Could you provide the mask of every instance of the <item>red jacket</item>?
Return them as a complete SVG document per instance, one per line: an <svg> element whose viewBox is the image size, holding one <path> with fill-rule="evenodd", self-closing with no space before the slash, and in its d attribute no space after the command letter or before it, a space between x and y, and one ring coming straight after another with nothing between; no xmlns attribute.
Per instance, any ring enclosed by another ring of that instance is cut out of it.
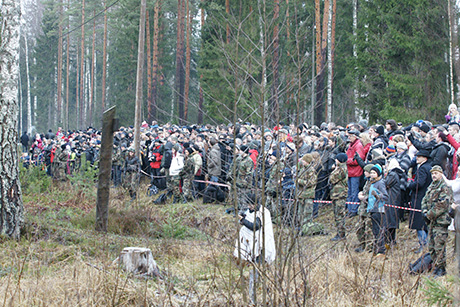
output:
<svg viewBox="0 0 460 307"><path fill-rule="evenodd" d="M155 156L155 161L151 161L150 164L151 168L154 169L160 169L161 167L161 161L163 156L162 156L160 152L160 147L162 146L158 146L154 148L152 152L152 156Z"/></svg>
<svg viewBox="0 0 460 307"><path fill-rule="evenodd" d="M362 144L360 140L356 138L355 142L351 143L350 144L346 152L348 159L346 163L348 172L348 177L358 177L362 175L363 173L363 169L362 169L354 158L356 152L364 161L365 158L364 149Z"/></svg>

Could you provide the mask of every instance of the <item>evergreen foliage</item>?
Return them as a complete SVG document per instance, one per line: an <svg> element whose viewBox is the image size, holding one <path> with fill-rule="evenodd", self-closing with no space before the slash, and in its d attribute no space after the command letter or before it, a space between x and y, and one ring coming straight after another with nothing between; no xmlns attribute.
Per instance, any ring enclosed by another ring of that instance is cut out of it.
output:
<svg viewBox="0 0 460 307"><path fill-rule="evenodd" d="M229 13L226 12L226 0L206 1L190 0L190 9L193 16L191 42L191 71L188 124L196 123L200 86L203 90L205 123L228 123L237 118L260 123L261 111L270 125L280 120L288 122L301 121L311 122L312 88L312 73L315 68L315 2L279 1L279 16L275 18L274 1L258 0L230 2ZM378 0L374 1L358 1L358 35L355 42L353 34L352 1L337 1L334 61L332 120L341 125L355 120L354 87L359 91L359 106L372 124L390 118L409 124L419 119L441 122L448 106L449 96L448 74L449 68L447 4L423 0ZM134 117L139 16L139 2L132 0L108 1L108 62L106 107L118 105L121 125L132 125ZM49 128L56 129L59 124L55 122L57 83L57 53L59 10L59 1L45 2L41 29L29 43L31 85L32 95L37 96L37 119L33 124L41 132ZM178 107L175 100L177 21L177 1L162 0L159 24L158 84L155 95L158 121L178 123ZM70 54L69 79L69 129L79 128L76 121L76 101L78 93L77 75L80 68L81 36L81 1L70 0L70 7L64 2L63 24L71 23L64 30L63 70L66 70L66 53ZM85 6L85 34L84 101L89 99L89 82L91 66L92 18L96 14L96 57L94 109L92 121L98 128L101 111L102 42L103 36L103 2L95 0L87 0ZM21 63L23 107L23 125L27 121L25 65ZM147 72L144 68L144 86L143 119L147 119ZM148 3L152 41L155 1ZM200 27L201 7L205 15L204 27ZM356 42L359 56L353 57L353 46ZM274 30L278 26L279 40L275 43ZM70 38L70 51L66 48L67 32ZM276 47L279 60L274 66ZM67 80L64 72L63 88ZM227 25L230 33L227 39Z"/></svg>

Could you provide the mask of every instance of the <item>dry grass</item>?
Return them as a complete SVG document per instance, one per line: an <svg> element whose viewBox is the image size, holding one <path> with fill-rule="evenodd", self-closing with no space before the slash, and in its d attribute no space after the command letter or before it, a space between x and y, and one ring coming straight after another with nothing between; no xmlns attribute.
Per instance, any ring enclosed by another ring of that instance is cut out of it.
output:
<svg viewBox="0 0 460 307"><path fill-rule="evenodd" d="M248 306L247 284L250 267L240 268L231 257L238 228L233 217L224 213L224 207L219 205L204 205L200 203L154 206L146 196L140 195L138 201L129 204L120 190L112 192L109 232L105 235L94 232L94 198L85 195L81 203L74 201L76 194L58 201L50 200L57 191L51 190L49 194L30 202L26 195L27 221L22 241L1 241L0 268L0 302L8 306L229 306ZM398 232L398 246L388 252L386 259L376 259L369 253L355 254L354 249L357 240L353 232L353 221L348 221L349 234L347 240L336 243L328 241L335 233L330 225L328 236L298 237L288 228L275 226L278 242L278 257L274 264L262 270L258 285L258 305L265 300L267 306L428 306L427 294L422 290L427 287L426 276L412 276L407 273L408 264L418 257L411 250L417 245L416 235L403 224ZM125 246L141 246L151 248L163 276L155 279L140 279L121 271L112 262ZM457 272L453 257L452 234L448 246L448 275ZM447 277L438 279L440 285L458 294L458 284ZM325 207L320 219L326 222L333 220L330 208Z"/></svg>

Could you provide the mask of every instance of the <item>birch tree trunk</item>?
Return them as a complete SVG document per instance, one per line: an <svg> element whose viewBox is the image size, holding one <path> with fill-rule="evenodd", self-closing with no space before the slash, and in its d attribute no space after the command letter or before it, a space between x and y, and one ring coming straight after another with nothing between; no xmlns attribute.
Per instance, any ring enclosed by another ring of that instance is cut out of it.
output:
<svg viewBox="0 0 460 307"><path fill-rule="evenodd" d="M452 27L451 31L452 43L452 56L454 64L455 74L457 78L456 82L457 84L457 88L459 88L460 84L460 50L458 40L458 19L456 18L458 10L458 7L455 1L451 0L449 0L451 3L451 10L450 15L451 13L454 18L452 18ZM457 102L459 102L460 98L457 93ZM460 93L460 91L457 92Z"/></svg>
<svg viewBox="0 0 460 307"><path fill-rule="evenodd" d="M90 127L93 123L93 119L94 97L95 82L96 76L95 78L96 60L96 52L95 48L96 40L96 24L95 11L94 9L93 14L94 18L93 25L92 49L91 59L90 89L89 105L88 116L88 120L87 122Z"/></svg>
<svg viewBox="0 0 460 307"><path fill-rule="evenodd" d="M279 62L279 18L280 5L279 0L274 0L274 14L273 18L274 22L273 37L273 56L272 63L273 75L272 90L273 112L269 113L272 115L267 119L271 120L271 124L278 124L278 121L276 121L276 117L279 113Z"/></svg>
<svg viewBox="0 0 460 307"><path fill-rule="evenodd" d="M454 76L453 71L454 73L453 64L453 20L455 17L451 0L448 0L448 9L449 31L449 76L450 94L451 98L450 100L450 104L454 103Z"/></svg>
<svg viewBox="0 0 460 307"><path fill-rule="evenodd" d="M69 128L69 110L70 78L70 33L67 34L66 45L66 96L65 115L63 121L64 121L66 130L70 129ZM67 31L69 31L70 27L70 15L67 19ZM68 0L67 5L67 10L70 10L70 0Z"/></svg>
<svg viewBox="0 0 460 307"><path fill-rule="evenodd" d="M27 37L25 40L25 50L26 70L27 90L27 131L32 134L32 125L33 127L32 118L32 110L30 84L29 57L28 46Z"/></svg>
<svg viewBox="0 0 460 307"><path fill-rule="evenodd" d="M2 0L0 8L1 23L0 30L1 37L0 54L0 143L0 158L2 162L0 165L0 194L0 234L8 236L12 238L19 238L20 234L20 229L24 222L23 213L23 205L22 201L19 177L18 156L18 133L17 129L18 123L18 88L20 25L20 6L18 0Z"/></svg>
<svg viewBox="0 0 460 307"><path fill-rule="evenodd" d="M146 0L141 0L140 20L139 25L138 55L137 69L136 88L136 94L135 117L135 126L134 143L136 156L139 156L140 144L140 135L141 113L142 102L143 78L144 55L145 39L145 29L146 7Z"/></svg>
<svg viewBox="0 0 460 307"><path fill-rule="evenodd" d="M202 124L203 122L203 104L204 100L203 89L201 84L203 79L203 74L201 74L200 77L199 97L198 112L197 122L198 124ZM201 8L201 29L203 29L204 25L204 21L205 19L204 14L205 12L202 5L202 7ZM203 5L204 1L205 0L201 0L201 2ZM203 44L201 47L203 48Z"/></svg>

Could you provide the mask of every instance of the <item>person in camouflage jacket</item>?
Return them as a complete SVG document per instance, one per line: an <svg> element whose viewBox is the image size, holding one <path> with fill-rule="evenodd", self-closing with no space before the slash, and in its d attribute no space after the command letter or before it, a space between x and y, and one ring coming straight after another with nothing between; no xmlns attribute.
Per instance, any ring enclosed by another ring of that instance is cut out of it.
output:
<svg viewBox="0 0 460 307"><path fill-rule="evenodd" d="M243 208L247 208L248 202L248 194L253 186L253 180L252 176L254 171L254 162L250 157L248 153L249 148L245 145L241 145L239 152L239 156L235 160L235 164L236 171L235 178L237 190L238 206L239 209Z"/></svg>
<svg viewBox="0 0 460 307"><path fill-rule="evenodd" d="M66 149L66 145L64 143L63 145L57 146L57 148L54 154L54 158L52 164L52 168L53 168L52 172L54 180L59 180L63 181L66 180L66 170L67 166L68 152Z"/></svg>
<svg viewBox="0 0 460 307"><path fill-rule="evenodd" d="M123 187L129 191L129 194L132 199L136 199L136 194L139 183L140 162L139 157L135 156L135 152L134 148L128 148L128 154L125 160L124 168Z"/></svg>
<svg viewBox="0 0 460 307"><path fill-rule="evenodd" d="M448 236L448 227L451 222L451 218L449 215L449 207L453 200L453 194L451 189L442 179L443 170L440 166L436 165L430 170L433 180L428 189L422 201L422 214L428 226L429 250L433 263L435 267L433 272L435 276L442 276L446 274L446 244Z"/></svg>
<svg viewBox="0 0 460 307"><path fill-rule="evenodd" d="M182 181L182 191L184 202L192 201L193 197L193 183L195 172L195 165L193 155L194 151L192 147L188 147L185 152L186 157L185 159L184 166L179 173L179 175Z"/></svg>
<svg viewBox="0 0 460 307"><path fill-rule="evenodd" d="M348 175L346 162L347 160L347 155L343 153L338 153L335 158L336 165L329 178L329 182L332 186L330 194L334 209L334 214L337 231L337 235L330 240L335 241L341 240L345 238L345 220L347 207L346 206L346 201L348 194Z"/></svg>
<svg viewBox="0 0 460 307"><path fill-rule="evenodd" d="M298 219L300 223L300 226L312 221L313 205L313 201L315 197L315 191L317 180L316 163L313 159L312 154L305 154L299 161L299 169L298 173L297 182L298 188L296 188L298 199Z"/></svg>
<svg viewBox="0 0 460 307"><path fill-rule="evenodd" d="M371 184L370 179L370 170L373 166L373 164L368 164L363 168L366 181L362 191L357 195L360 200L360 205L358 208L358 213L359 217L357 230L356 233L358 238L359 244L355 251L356 252L360 252L364 251L366 247L366 243L371 241L372 235L372 222L369 215L367 211L368 201L368 197L370 189Z"/></svg>
<svg viewBox="0 0 460 307"><path fill-rule="evenodd" d="M266 206L269 210L273 218L278 217L281 212L281 204L279 200L281 195L281 185L282 175L281 173L284 168L284 163L279 159L276 150L268 157L269 168L266 172L266 186L265 186L267 194L266 202Z"/></svg>

